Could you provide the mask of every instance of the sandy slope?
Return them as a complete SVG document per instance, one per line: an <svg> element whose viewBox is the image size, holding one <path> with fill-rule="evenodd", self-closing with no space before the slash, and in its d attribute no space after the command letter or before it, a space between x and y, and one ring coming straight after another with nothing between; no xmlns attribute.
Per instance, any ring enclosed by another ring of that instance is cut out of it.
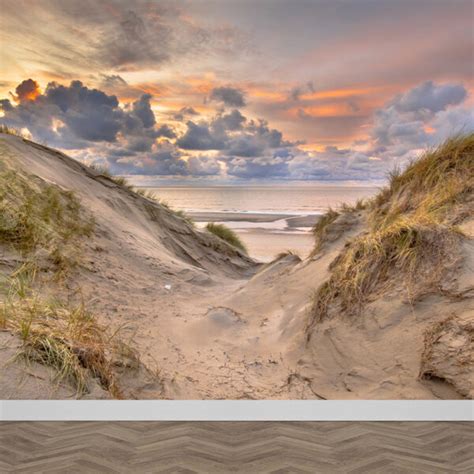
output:
<svg viewBox="0 0 474 474"><path fill-rule="evenodd" d="M465 295L463 299L437 296L427 298L413 306L402 291L382 295L370 304L358 320L330 319L307 332L307 312L311 293L327 278L329 265L341 250L346 240L363 229L363 215L341 224L342 234L316 257L302 261L292 255L262 266L205 233L194 229L164 208L122 188L63 155L11 136L1 135L0 140L1 152L23 169L45 180L75 191L83 206L94 215L97 225L95 234L86 245L83 265L69 282L68 292L71 298L83 297L100 321L112 327L122 327L122 337L129 338L138 349L142 361L153 373L157 370L159 380L136 383L130 396L141 398L212 399L269 398L454 398L472 395L472 385L469 381L459 390L459 378L466 380L465 372L453 370L455 363L429 369L440 379L425 381L420 379L425 330L453 314L465 321L473 317L472 295L473 241L466 239L464 261L458 262L456 281L448 283ZM445 342L436 349L436 354L453 354L460 331L451 326L445 329ZM4 366L1 376L11 377L12 364ZM46 389L35 394L38 398L51 396ZM441 356L432 356L431 363L440 365ZM18 398L29 395L19 386ZM469 342L465 342L464 360L469 352Z"/></svg>

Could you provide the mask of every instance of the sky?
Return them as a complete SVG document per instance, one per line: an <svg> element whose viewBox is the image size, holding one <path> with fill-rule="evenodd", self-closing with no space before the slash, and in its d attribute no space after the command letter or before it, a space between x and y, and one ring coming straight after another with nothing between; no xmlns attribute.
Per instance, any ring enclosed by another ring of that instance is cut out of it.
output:
<svg viewBox="0 0 474 474"><path fill-rule="evenodd" d="M288 181L381 181L395 166L401 166L454 133L474 131L474 71L473 2L469 0L291 0L148 1L74 0L0 0L0 122L24 131L35 140L61 150L86 163L109 167L112 173L130 176L136 184L173 183L234 183Z"/></svg>

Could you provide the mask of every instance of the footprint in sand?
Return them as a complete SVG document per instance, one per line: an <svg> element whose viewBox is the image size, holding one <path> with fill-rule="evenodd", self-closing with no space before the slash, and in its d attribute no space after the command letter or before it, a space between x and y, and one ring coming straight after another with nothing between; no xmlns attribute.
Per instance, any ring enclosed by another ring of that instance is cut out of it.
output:
<svg viewBox="0 0 474 474"><path fill-rule="evenodd" d="M235 326L239 324L244 324L246 321L242 320L238 313L231 309L226 307L212 307L206 314L210 321L214 323L218 326L224 328L230 328Z"/></svg>

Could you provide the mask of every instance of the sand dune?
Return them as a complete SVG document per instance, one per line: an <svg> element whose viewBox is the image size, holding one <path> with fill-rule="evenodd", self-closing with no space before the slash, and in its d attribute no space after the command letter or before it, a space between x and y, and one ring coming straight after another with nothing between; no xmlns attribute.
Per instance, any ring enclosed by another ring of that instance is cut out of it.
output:
<svg viewBox="0 0 474 474"><path fill-rule="evenodd" d="M0 159L9 161L21 173L62 189L74 191L84 209L94 217L94 234L84 242L81 263L59 288L51 281L51 291L71 301L82 299L101 324L109 328L120 328L120 337L128 341L139 354L140 366L121 374L119 380L126 398L215 399L418 399L473 397L474 388L468 371L473 367L471 338L474 321L473 289L474 249L471 216L464 216L465 236L444 283L445 291L425 295L418 301L411 301L407 288L400 284L374 294L358 318L341 315L310 324L311 296L331 275L335 261L351 239L365 231L367 215L363 210L338 217L332 225L336 229L320 251L303 260L290 254L263 265L210 234L195 228L168 209L120 185L60 153L13 136L0 135ZM36 362L26 367L21 360L11 360L16 348L21 345L18 335L5 329L2 334L0 398L58 398L75 395L65 380L56 385ZM0 244L0 272L7 276L21 257ZM95 380L85 398L96 398L112 396ZM426 333L436 327L436 345L427 349ZM453 322L439 325L450 316Z"/></svg>

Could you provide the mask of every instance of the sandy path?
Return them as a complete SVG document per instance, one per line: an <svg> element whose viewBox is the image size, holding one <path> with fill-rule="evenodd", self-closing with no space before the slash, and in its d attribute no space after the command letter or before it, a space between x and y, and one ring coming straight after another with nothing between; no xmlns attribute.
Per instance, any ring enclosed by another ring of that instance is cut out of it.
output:
<svg viewBox="0 0 474 474"><path fill-rule="evenodd" d="M244 280L226 280L208 287L190 285L172 281L170 290L143 291L143 283L135 279L135 296L130 290L127 299L117 300L115 308L105 307L101 301L96 302L96 313L104 314L109 324L116 325L120 319L126 326L121 330L122 337L130 337L140 353L142 361L151 369L158 370L164 382L166 398L183 399L195 399L288 398L290 393L296 391L295 398L313 398L311 391L304 383L298 384L296 378L289 387L287 382L296 369L297 355L289 356L291 346L304 347L303 331L294 329L291 334L284 335L283 324L288 315L282 302L276 301L263 311L259 305L253 305L241 292L248 283ZM116 285L112 290L116 295Z"/></svg>

